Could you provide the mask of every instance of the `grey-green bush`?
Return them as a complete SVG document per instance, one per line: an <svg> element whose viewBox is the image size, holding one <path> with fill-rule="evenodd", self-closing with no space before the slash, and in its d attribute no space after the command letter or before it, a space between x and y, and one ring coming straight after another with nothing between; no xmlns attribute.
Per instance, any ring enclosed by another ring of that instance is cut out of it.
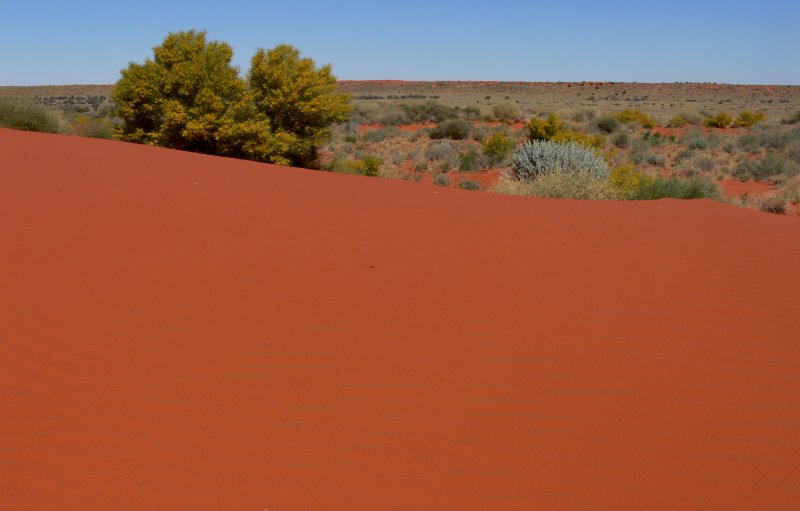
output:
<svg viewBox="0 0 800 511"><path fill-rule="evenodd" d="M604 179L608 177L609 169L606 163L598 154L582 145L573 142L562 144L546 140L534 140L524 144L521 149L514 154L512 166L517 178L521 180L530 180L542 175L558 172L570 174L583 173L597 179Z"/></svg>

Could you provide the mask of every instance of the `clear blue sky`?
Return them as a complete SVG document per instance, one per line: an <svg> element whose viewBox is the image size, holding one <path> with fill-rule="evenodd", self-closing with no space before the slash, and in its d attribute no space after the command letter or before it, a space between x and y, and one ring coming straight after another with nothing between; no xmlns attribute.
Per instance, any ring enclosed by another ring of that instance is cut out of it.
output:
<svg viewBox="0 0 800 511"><path fill-rule="evenodd" d="M293 44L318 63L332 63L336 75L343 79L383 79L436 80L705 82L800 85L800 0L697 0L525 1L447 0L382 2L378 1L164 0L81 1L45 0L34 1L0 0L0 85L113 83L129 61L143 61L168 32L194 28L207 30L210 38L229 42L236 52L235 63L245 72L250 57L258 47L269 48L281 43Z"/></svg>

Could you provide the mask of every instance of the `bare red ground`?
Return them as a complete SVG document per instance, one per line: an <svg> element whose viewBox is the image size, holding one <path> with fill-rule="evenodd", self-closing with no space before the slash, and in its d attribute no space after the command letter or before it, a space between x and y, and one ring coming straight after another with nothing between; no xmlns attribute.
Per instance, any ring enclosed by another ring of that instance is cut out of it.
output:
<svg viewBox="0 0 800 511"><path fill-rule="evenodd" d="M800 223L796 220L706 201L586 202L532 199L277 167L112 142L0 130L0 510L493 510L794 509L800 500Z"/></svg>
<svg viewBox="0 0 800 511"><path fill-rule="evenodd" d="M725 194L731 197L745 195L751 195L753 196L767 194L775 189L768 183L756 181L747 181L745 182L732 179L723 179L720 184Z"/></svg>

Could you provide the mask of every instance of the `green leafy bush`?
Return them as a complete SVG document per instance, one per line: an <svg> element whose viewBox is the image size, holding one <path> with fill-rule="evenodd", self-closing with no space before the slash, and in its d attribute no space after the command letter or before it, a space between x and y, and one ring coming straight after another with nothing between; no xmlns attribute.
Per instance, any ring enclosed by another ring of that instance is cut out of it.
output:
<svg viewBox="0 0 800 511"><path fill-rule="evenodd" d="M563 144L545 140L534 140L524 144L522 148L514 154L512 166L517 178L521 180L527 180L534 179L542 175L553 173L565 173L569 174L584 173L596 179L604 179L608 176L609 170L605 161L594 151L574 142Z"/></svg>
<svg viewBox="0 0 800 511"><path fill-rule="evenodd" d="M375 177L379 175L380 168L384 161L375 156L367 155L358 163L358 168L361 174L365 176Z"/></svg>
<svg viewBox="0 0 800 511"><path fill-rule="evenodd" d="M440 124L429 133L430 139L442 139L463 140L467 139L472 128L471 124L463 120L457 119L451 119Z"/></svg>
<svg viewBox="0 0 800 511"><path fill-rule="evenodd" d="M507 136L503 132L498 132L491 135L488 139L483 142L483 153L488 159L489 166L496 166L502 164L507 158L513 149L515 143Z"/></svg>
<svg viewBox="0 0 800 511"><path fill-rule="evenodd" d="M66 133L69 129L60 113L47 107L32 99L18 96L0 95L0 126L21 130L54 133Z"/></svg>
<svg viewBox="0 0 800 511"><path fill-rule="evenodd" d="M614 117L610 116L606 116L598 121L597 126L600 130L610 134L619 129L620 125L619 121Z"/></svg>
<svg viewBox="0 0 800 511"><path fill-rule="evenodd" d="M459 170L464 171L475 171L479 170L485 166L485 160L479 152L474 148L470 148L467 152L460 156Z"/></svg>
<svg viewBox="0 0 800 511"><path fill-rule="evenodd" d="M703 179L694 178L686 180L673 177L665 178L659 176L649 182L643 183L628 194L627 198L635 200L651 200L663 198L690 199L695 199L706 198L718 200L721 196L721 192L718 186L713 182Z"/></svg>

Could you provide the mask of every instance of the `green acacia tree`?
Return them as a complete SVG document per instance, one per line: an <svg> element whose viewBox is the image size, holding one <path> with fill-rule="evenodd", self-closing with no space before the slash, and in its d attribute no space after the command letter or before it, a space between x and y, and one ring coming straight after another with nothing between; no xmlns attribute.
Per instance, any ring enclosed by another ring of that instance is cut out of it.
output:
<svg viewBox="0 0 800 511"><path fill-rule="evenodd" d="M169 34L160 45L153 48L154 56L142 64L132 63L124 70L112 93L122 124L114 130L114 139L198 152L283 164L315 166L317 162L317 147L328 138L330 123L346 120L350 97L339 93L329 65L317 70L310 59L299 59L299 51L289 46L280 46L271 51L260 50L253 59L253 66L246 80L242 79L237 68L230 64L234 53L228 43L206 40L206 32L193 30Z"/></svg>
<svg viewBox="0 0 800 511"><path fill-rule="evenodd" d="M346 121L350 110L350 96L337 91L336 79L329 64L318 69L311 58L301 58L299 50L289 45L280 45L270 50L259 49L251 60L251 68L248 74L249 89L254 95L257 109L270 119L272 131L286 144L288 149L284 156L293 165L316 168L318 164L317 148L330 137L330 124Z"/></svg>

